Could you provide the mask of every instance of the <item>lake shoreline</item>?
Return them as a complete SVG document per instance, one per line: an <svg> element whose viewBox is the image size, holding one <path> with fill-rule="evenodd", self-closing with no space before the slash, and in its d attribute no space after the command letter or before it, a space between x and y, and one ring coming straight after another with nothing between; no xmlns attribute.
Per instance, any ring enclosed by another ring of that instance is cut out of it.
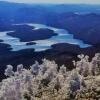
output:
<svg viewBox="0 0 100 100"><path fill-rule="evenodd" d="M86 43L79 39L75 39L73 34L70 34L67 30L63 29L60 29L56 28L41 24L30 24L26 23L24 24L15 24L14 26L15 28L11 31L0 32L0 39L4 40L3 41L3 43L11 45L12 51L18 51L23 49L27 49L34 48L36 52L37 51L44 51L51 48L52 45L60 43L67 43L71 44L78 45L81 47L79 48L84 48L92 46L90 44L86 44ZM29 42L32 42L36 44L30 45L25 45Z"/></svg>

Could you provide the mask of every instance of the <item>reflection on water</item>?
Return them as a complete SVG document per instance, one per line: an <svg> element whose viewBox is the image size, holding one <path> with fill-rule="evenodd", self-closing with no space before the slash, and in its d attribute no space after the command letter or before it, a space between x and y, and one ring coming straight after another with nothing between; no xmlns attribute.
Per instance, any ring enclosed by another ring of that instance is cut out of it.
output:
<svg viewBox="0 0 100 100"><path fill-rule="evenodd" d="M46 50L51 48L51 45L59 43L65 43L74 44L80 46L80 48L85 48L90 46L92 45L86 44L81 40L77 39L74 39L73 34L69 34L67 30L54 28L55 27L50 27L45 25L39 24L27 24L27 25L35 27L35 28L32 29L35 30L42 28L47 28L52 30L59 35L53 36L52 37L48 39L41 40L31 41L37 43L33 45L26 45L27 42L20 42L20 40L21 39L17 38L7 35L8 32L12 32L10 31L0 32L0 39L3 40L3 43L10 44L12 49L12 51L16 51L24 49L34 48L36 52L37 51L41 51ZM20 25L22 24L18 24L16 25Z"/></svg>

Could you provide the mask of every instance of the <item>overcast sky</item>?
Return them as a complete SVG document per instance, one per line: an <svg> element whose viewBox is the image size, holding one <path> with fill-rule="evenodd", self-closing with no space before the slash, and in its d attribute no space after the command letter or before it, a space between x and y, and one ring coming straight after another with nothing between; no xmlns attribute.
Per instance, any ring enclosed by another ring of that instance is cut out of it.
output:
<svg viewBox="0 0 100 100"><path fill-rule="evenodd" d="M0 0L1 1L7 1L21 3L75 3L76 5L76 3L89 4L100 4L100 0Z"/></svg>

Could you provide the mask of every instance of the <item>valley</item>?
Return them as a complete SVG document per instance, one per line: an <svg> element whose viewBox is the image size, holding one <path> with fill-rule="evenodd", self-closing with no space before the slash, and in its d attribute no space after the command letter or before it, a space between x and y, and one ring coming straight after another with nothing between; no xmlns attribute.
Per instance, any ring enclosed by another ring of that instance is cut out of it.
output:
<svg viewBox="0 0 100 100"><path fill-rule="evenodd" d="M68 70L72 70L73 69L73 65L72 63L73 59L77 61L77 55L80 54L85 54L90 56L90 60L94 55L95 53L100 52L100 6L98 5L80 5L74 4L76 5L70 4L71 5L63 4L53 4L55 5L50 4L44 5L46 4L40 5L42 4L24 4L4 2L0 2L0 72L1 70L0 77L1 75L0 79L1 81L4 77L5 79L4 71L6 67L6 65L11 64L14 66L14 70L16 70L16 65L23 63L26 68L27 68L37 60L41 63L42 59L46 58L50 60L55 60L58 65L62 65L63 64L67 66Z"/></svg>

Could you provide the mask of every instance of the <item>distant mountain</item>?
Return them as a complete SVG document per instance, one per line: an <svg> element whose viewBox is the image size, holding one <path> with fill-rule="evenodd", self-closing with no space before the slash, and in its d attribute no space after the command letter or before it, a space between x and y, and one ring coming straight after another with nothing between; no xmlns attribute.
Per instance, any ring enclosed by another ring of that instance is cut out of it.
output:
<svg viewBox="0 0 100 100"><path fill-rule="evenodd" d="M53 4L55 5L47 4L24 4L14 3L4 2L0 2L0 30L2 31L7 30L11 30L12 28L12 24L19 23L37 23L46 24L55 27L67 29L70 33L74 34L75 37L83 40L86 42L93 44L100 44L100 6L98 5L77 5L69 4L71 5L63 4L59 5Z"/></svg>
<svg viewBox="0 0 100 100"><path fill-rule="evenodd" d="M86 42L90 43L91 44L100 44L100 15L98 14L92 13L83 15L79 15L72 13L68 13L61 15L59 19L58 18L59 22L57 23L58 27L63 28L69 30L69 32L73 33L75 37L75 38L79 38L85 41Z"/></svg>
<svg viewBox="0 0 100 100"><path fill-rule="evenodd" d="M20 3L22 4L18 3L2 2L0 2L0 22L3 22L3 24L5 20L6 21L5 23L9 22L7 23L27 22L43 22L47 23L45 22L47 18L47 17L51 17L56 18L54 17L58 15L56 14L62 14L70 12L73 12L78 14L91 13L100 13L100 6L98 5L75 5L69 4L71 5L63 4L58 4L60 5L53 4L55 5L47 4L48 5L44 4L26 4Z"/></svg>

